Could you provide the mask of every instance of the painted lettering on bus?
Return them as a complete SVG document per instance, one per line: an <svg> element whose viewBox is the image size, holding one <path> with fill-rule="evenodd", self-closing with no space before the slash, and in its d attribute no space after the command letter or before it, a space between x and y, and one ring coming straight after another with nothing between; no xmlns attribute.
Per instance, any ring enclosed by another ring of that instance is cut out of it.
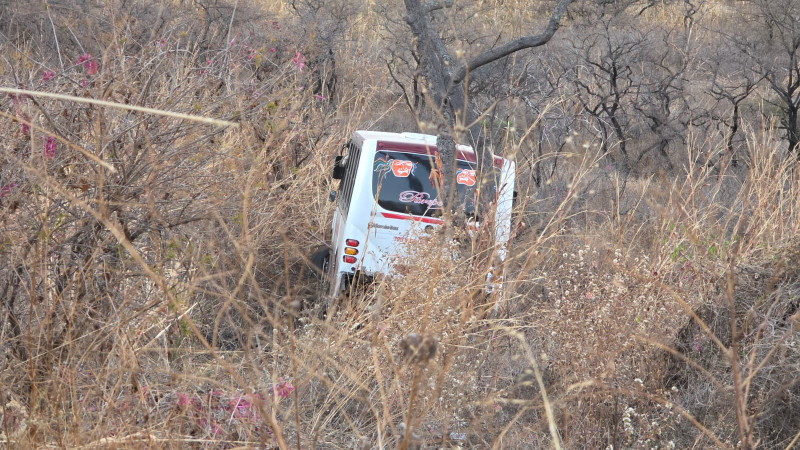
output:
<svg viewBox="0 0 800 450"><path fill-rule="evenodd" d="M407 203L421 204L428 205L430 209L440 209L443 207L443 203L437 199L431 199L429 193L425 192L421 192L413 190L409 190L399 193L399 201Z"/></svg>

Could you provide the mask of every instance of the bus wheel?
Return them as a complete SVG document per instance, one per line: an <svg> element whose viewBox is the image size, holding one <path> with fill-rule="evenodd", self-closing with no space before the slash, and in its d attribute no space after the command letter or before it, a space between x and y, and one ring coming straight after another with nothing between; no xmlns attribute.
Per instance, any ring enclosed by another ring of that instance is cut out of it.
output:
<svg viewBox="0 0 800 450"><path fill-rule="evenodd" d="M313 293L315 297L312 302L316 310L316 305L321 305L324 309L327 305L331 287L330 272L330 249L326 246L318 248L309 259L313 267L316 280L316 288Z"/></svg>

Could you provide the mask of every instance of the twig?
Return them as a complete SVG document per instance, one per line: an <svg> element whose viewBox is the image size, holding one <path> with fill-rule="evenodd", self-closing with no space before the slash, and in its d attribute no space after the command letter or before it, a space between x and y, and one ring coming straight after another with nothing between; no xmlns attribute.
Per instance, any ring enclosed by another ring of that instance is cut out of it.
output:
<svg viewBox="0 0 800 450"><path fill-rule="evenodd" d="M54 23L51 15L50 10L49 2L45 1L45 5L48 17L53 31L56 48L59 60L60 66L62 73L64 70L64 65L61 54L59 42Z"/></svg>
<svg viewBox="0 0 800 450"><path fill-rule="evenodd" d="M64 138L59 134L53 137L69 147L74 149L93 161L104 167L112 173L116 173L117 171L111 164L103 160L99 157L87 151ZM21 122L29 126L33 129L48 135L50 135L49 131L32 123L31 121L24 119L20 117L16 117L2 111L0 111L0 117L4 117ZM41 112L44 112L43 108Z"/></svg>
<svg viewBox="0 0 800 450"><path fill-rule="evenodd" d="M197 306L197 301L195 303L173 321L172 321L162 330L149 342L142 347L141 348L147 347L151 343L162 337L169 328L176 322L180 320Z"/></svg>
<svg viewBox="0 0 800 450"><path fill-rule="evenodd" d="M530 348L526 343L525 336L520 333L515 331L510 335L517 339L523 346L527 357L532 366L536 380L540 390L548 424L549 431L553 442L553 447L557 450L562 449L561 441L557 426L555 422L554 414L552 404L548 397L542 376L535 358Z"/></svg>
<svg viewBox="0 0 800 450"><path fill-rule="evenodd" d="M226 36L227 50L225 56L226 63L230 57L230 51L232 44L230 37L233 23L236 12L238 5L239 0L236 0L233 9L229 23L228 31ZM227 79L226 86L229 93L230 91L231 71L227 69ZM228 67L228 64L225 65Z"/></svg>
<svg viewBox="0 0 800 450"><path fill-rule="evenodd" d="M124 110L129 110L142 112L150 114L188 120L219 126L228 127L226 126L239 127L238 123L224 120L191 115L156 109L113 102L106 101L60 94L11 88L0 87L0 92L5 93L43 97L82 103L91 104Z"/></svg>

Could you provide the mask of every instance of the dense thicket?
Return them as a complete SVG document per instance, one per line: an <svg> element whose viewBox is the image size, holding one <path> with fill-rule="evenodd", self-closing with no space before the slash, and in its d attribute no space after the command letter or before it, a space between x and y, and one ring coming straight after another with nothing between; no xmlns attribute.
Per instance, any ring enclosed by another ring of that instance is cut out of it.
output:
<svg viewBox="0 0 800 450"><path fill-rule="evenodd" d="M294 446L305 448L449 446L637 448L730 447L791 448L800 438L799 315L800 181L797 176L800 97L800 6L793 0L711 1L572 1L551 41L466 72L457 107L447 121L428 88L430 81L402 3L387 1L126 0L41 2L0 2L0 86L116 103L117 108L34 94L2 93L0 108L0 441L13 446ZM480 134L480 145L517 161L519 194L504 298L483 298L481 287L487 275L479 257L449 258L456 251L480 254L490 243L482 237L458 236L452 248L419 248L403 273L346 297L335 314L322 315L306 257L329 236L330 163L353 129L446 133L465 143ZM423 2L434 40L455 65L546 25L557 1ZM426 358L408 354L425 345Z"/></svg>

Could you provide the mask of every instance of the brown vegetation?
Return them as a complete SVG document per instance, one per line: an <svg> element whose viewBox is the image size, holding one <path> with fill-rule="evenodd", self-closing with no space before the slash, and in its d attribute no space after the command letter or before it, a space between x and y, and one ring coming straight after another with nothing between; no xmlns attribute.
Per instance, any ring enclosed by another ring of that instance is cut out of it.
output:
<svg viewBox="0 0 800 450"><path fill-rule="evenodd" d="M184 447L379 448L390 447L603 448L792 448L800 438L800 185L796 161L799 26L792 23L794 2L729 2L574 1L548 45L483 66L468 75L469 103L493 151L517 159L519 194L504 298L484 298L484 241L461 236L455 246L474 249L475 256L454 262L449 245L410 251L407 271L341 298L337 309L323 316L307 257L329 234L332 159L352 130L427 131L436 120L401 5L396 2L208 0L187 1L53 1L21 5L0 4L0 86L74 97L86 101L6 92L0 103L0 445L12 447ZM432 11L432 23L453 55L470 55L544 25L555 2L460 2Z"/></svg>

